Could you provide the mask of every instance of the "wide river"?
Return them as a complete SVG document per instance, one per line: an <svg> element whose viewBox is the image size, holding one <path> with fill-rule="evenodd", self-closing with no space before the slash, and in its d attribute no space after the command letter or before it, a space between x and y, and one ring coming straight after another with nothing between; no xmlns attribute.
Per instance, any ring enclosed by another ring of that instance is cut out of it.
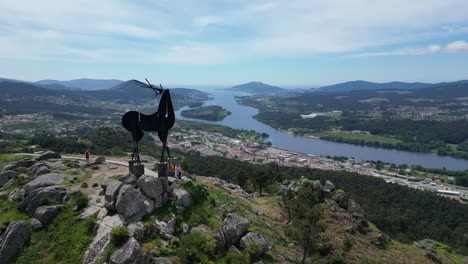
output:
<svg viewBox="0 0 468 264"><path fill-rule="evenodd" d="M220 105L233 113L223 120L218 122L204 121L196 119L185 118L180 115L181 111L188 108L185 107L176 112L176 118L181 119L198 121L222 125L240 129L254 130L261 133L263 132L269 134L269 138L267 140L271 142L273 146L288 150L305 154L310 154L320 156L344 156L362 160L380 160L386 162L398 164L419 165L429 168L445 168L453 170L463 170L468 169L468 160L458 159L446 156L439 156L435 154L427 153L420 153L379 148L340 143L323 140L316 138L310 138L297 136L275 129L256 120L252 117L259 111L254 108L238 104L235 99L235 95L246 95L242 93L219 90L209 90L211 100L206 101L204 105Z"/></svg>

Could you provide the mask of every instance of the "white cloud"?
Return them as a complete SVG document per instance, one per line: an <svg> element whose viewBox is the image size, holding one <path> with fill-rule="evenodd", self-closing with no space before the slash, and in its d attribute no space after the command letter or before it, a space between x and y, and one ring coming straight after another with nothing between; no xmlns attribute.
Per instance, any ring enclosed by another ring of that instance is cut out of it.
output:
<svg viewBox="0 0 468 264"><path fill-rule="evenodd" d="M170 47L165 52L154 55L151 60L155 63L160 64L221 64L230 59L230 55L221 49L215 46L210 45L193 44L189 45L178 45Z"/></svg>
<svg viewBox="0 0 468 264"><path fill-rule="evenodd" d="M367 52L363 53L353 54L349 57L368 57L391 56L406 56L425 55L441 53L445 52L452 53L457 53L468 52L468 43L464 41L460 40L447 44L447 46L443 47L439 45L430 45L426 47L421 48L401 49L389 51L375 52Z"/></svg>
<svg viewBox="0 0 468 264"><path fill-rule="evenodd" d="M467 0L354 0L335 0L321 1L299 0L251 1L247 0L227 1L212 0L202 1L183 0L179 1L159 0L142 1L84 0L67 1L55 0L34 1L20 0L0 0L0 58L19 59L78 59L82 57L91 60L121 62L132 60L135 55L153 57L168 63L226 63L235 57L278 56L299 56L312 54L349 53L393 45L403 46L409 43L428 42L439 37L457 37L468 32ZM466 50L466 42L454 42L445 47L436 45L384 52L364 53L360 56L418 55L445 52L460 52ZM210 32L204 28L214 24L221 26Z"/></svg>
<svg viewBox="0 0 468 264"><path fill-rule="evenodd" d="M449 52L457 53L458 52L468 52L468 43L460 40L461 41L456 41L449 44L447 46L446 50Z"/></svg>
<svg viewBox="0 0 468 264"><path fill-rule="evenodd" d="M221 17L213 16L199 16L194 18L194 22L196 25L204 27L205 26L213 24L218 24L223 22L223 20Z"/></svg>
<svg viewBox="0 0 468 264"><path fill-rule="evenodd" d="M161 33L157 30L150 29L141 27L123 24L115 24L107 23L105 24L99 25L98 28L108 32L110 33L114 33L122 35L129 37L145 38L149 38L160 37Z"/></svg>

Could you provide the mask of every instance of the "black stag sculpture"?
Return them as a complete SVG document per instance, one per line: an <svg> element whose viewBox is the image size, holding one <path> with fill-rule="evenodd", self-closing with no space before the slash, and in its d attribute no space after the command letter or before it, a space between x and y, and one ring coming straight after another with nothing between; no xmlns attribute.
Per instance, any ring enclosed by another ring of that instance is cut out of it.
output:
<svg viewBox="0 0 468 264"><path fill-rule="evenodd" d="M160 85L160 87L154 87L146 80L148 84L135 80L131 80L146 88L150 88L155 92L156 96L161 95L161 97L158 108L158 111L150 115L146 115L136 111L130 111L124 114L122 118L122 124L125 129L132 133L132 135L135 146L132 156L132 160L136 160L137 163L140 164L140 159L138 146L140 141L144 135L143 131L152 132L157 132L159 138L163 144L161 154L160 162L164 162L164 153L166 150L170 159L171 157L170 152L167 146L168 131L172 128L175 122L175 115L169 90L164 88Z"/></svg>

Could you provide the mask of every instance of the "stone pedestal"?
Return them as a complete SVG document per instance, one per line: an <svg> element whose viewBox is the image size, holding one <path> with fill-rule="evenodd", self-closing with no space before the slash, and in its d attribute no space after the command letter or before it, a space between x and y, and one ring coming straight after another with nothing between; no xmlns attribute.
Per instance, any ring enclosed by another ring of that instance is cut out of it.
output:
<svg viewBox="0 0 468 264"><path fill-rule="evenodd" d="M168 163L164 162L162 163L157 163L156 165L158 172L158 177L166 177L167 179L168 175Z"/></svg>
<svg viewBox="0 0 468 264"><path fill-rule="evenodd" d="M142 175L144 174L144 165L142 164L138 164L137 161L133 160L129 161L129 172L132 173L138 178Z"/></svg>

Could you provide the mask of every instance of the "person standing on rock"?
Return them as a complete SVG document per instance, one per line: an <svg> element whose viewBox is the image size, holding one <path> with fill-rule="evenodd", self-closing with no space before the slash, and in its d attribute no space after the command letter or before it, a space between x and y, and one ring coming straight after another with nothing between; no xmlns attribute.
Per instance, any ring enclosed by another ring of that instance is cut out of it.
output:
<svg viewBox="0 0 468 264"><path fill-rule="evenodd" d="M88 149L85 153L85 156L87 164L89 165L90 155L90 153Z"/></svg>

